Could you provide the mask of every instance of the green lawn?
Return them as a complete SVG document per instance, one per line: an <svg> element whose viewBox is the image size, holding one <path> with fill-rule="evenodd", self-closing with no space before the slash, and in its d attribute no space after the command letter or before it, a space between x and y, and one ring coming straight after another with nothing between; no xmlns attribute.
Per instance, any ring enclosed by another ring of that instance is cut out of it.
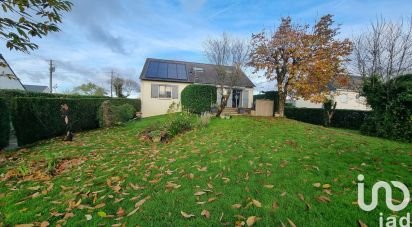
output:
<svg viewBox="0 0 412 227"><path fill-rule="evenodd" d="M214 226L242 224L250 216L258 216L256 226L278 226L295 224L299 226L359 226L358 219L370 226L378 226L379 211L386 216L393 214L385 205L383 193L378 208L371 212L364 212L356 205L357 195L356 176L361 173L365 176L366 194L370 195L371 185L379 180L389 181L398 179L412 189L412 145L364 136L352 131L326 128L284 119L240 117L229 120L213 119L208 127L191 131L176 137L167 144L152 144L139 140L138 134L142 129L156 121L164 121L166 117L155 117L128 124L122 127L99 130L76 134L74 142L66 143L56 139L43 142L31 148L0 154L0 225L40 223L46 221L54 227L57 223L73 226L121 225L132 226ZM46 175L48 169L52 171L54 166L59 170L54 176ZM58 163L65 159L73 161L66 162L64 170ZM411 210L411 203L406 210L395 215L400 216ZM188 218L183 217L181 211L196 216ZM210 217L201 216L203 210L209 211ZM396 191L394 198L401 201L400 193ZM25 177L15 175L25 173Z"/></svg>

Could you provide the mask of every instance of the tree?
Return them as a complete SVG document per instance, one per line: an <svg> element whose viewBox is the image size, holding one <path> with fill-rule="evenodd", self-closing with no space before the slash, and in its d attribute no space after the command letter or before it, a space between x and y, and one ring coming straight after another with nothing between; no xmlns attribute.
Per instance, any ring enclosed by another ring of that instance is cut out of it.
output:
<svg viewBox="0 0 412 227"><path fill-rule="evenodd" d="M120 98L123 97L125 97L123 93L124 83L125 85L125 80L122 78L117 76L113 78L112 85L115 91L115 95Z"/></svg>
<svg viewBox="0 0 412 227"><path fill-rule="evenodd" d="M395 77L402 74L407 73L412 71L412 18L411 16L405 24L403 19L399 22L394 22L388 21L382 18L377 20L370 25L366 32L364 32L354 39L354 51L353 60L356 69L359 74L366 77L377 76L384 82L389 81Z"/></svg>
<svg viewBox="0 0 412 227"><path fill-rule="evenodd" d="M316 102L324 102L330 93L327 85L335 79L342 84L347 83L346 71L343 64L348 61L348 57L352 49L352 43L347 39L340 41L335 38L338 34L339 26L333 27L334 22L331 15L325 15L314 25L312 31L308 30L309 26L305 25L293 24L291 17L281 18L281 24L273 34L268 34L264 31L257 34L252 34L252 48L249 65L255 68L255 72L264 71L265 77L269 80L276 80L279 99L279 115L283 118L286 99L289 96L295 98L299 97Z"/></svg>
<svg viewBox="0 0 412 227"><path fill-rule="evenodd" d="M97 85L90 82L89 83L80 85L81 86L76 87L73 89L73 93L76 93L84 95L95 96L103 96L107 94L106 90L103 88Z"/></svg>
<svg viewBox="0 0 412 227"><path fill-rule="evenodd" d="M41 38L51 32L58 32L60 30L57 24L62 22L62 17L61 13L70 11L72 6L71 2L64 0L0 0L1 6L6 16L0 18L0 39L4 40L7 48L28 53L31 50L37 49L38 45L31 41L31 37L37 37Z"/></svg>
<svg viewBox="0 0 412 227"><path fill-rule="evenodd" d="M210 62L215 65L216 75L216 83L218 92L221 98L216 116L219 117L226 106L229 98L234 87L238 85L240 78L244 75L242 70L246 65L248 60L249 50L249 46L243 41L239 39L229 37L226 33L223 33L221 38L215 39L209 39L204 42L204 52L209 61Z"/></svg>
<svg viewBox="0 0 412 227"><path fill-rule="evenodd" d="M133 91L138 92L140 91L140 87L138 83L134 80L130 79L124 79L124 90L126 93L126 97L130 96Z"/></svg>

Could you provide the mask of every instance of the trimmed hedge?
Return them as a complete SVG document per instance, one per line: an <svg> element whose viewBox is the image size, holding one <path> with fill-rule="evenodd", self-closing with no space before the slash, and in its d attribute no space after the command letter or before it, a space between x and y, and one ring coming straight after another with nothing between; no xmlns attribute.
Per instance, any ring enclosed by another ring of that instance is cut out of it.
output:
<svg viewBox="0 0 412 227"><path fill-rule="evenodd" d="M203 85L189 85L185 87L181 93L181 100L183 108L193 113L199 114L206 111L210 111L212 105L216 103L217 97L217 89L215 86Z"/></svg>
<svg viewBox="0 0 412 227"><path fill-rule="evenodd" d="M33 143L40 140L50 138L64 134L65 130L65 125L60 111L61 105L65 103L69 106L69 110L72 126L72 132L94 129L99 127L97 115L98 109L103 101L108 100L108 98L88 98L80 99L58 98L28 97L12 98L12 103L11 114L13 123L18 141L19 146ZM136 100L128 99L109 99L113 102L119 105L122 104L136 104Z"/></svg>
<svg viewBox="0 0 412 227"><path fill-rule="evenodd" d="M9 143L10 128L9 109L4 98L0 98L0 150L3 148L7 147Z"/></svg>
<svg viewBox="0 0 412 227"><path fill-rule="evenodd" d="M2 97L6 100L6 104L9 106L12 99L12 98L19 97L28 97L49 98L59 98L80 99L100 99L121 100L119 101L114 101L116 104L116 102L120 102L121 103L126 98L114 98L103 96L91 96L81 95L63 94L55 93L49 94L51 93L45 93L31 92L20 90L10 90L4 89L6 90L0 90L0 97ZM136 111L140 112L141 110L141 100L139 99L127 99L130 100L129 104L133 105L135 107Z"/></svg>
<svg viewBox="0 0 412 227"><path fill-rule="evenodd" d="M359 130L366 118L370 113L369 111L347 110L341 110L337 109L334 114L331 120L331 126L333 127L351 129L355 130ZM325 121L324 122L325 113L323 109L315 108L285 108L285 116L288 118L308 123L319 125L324 125Z"/></svg>
<svg viewBox="0 0 412 227"><path fill-rule="evenodd" d="M135 108L131 105L127 103L125 104L118 105L114 105L110 100L105 100L99 107L97 115L100 127L111 127L117 125L118 123L122 123L126 122L134 117L136 112Z"/></svg>

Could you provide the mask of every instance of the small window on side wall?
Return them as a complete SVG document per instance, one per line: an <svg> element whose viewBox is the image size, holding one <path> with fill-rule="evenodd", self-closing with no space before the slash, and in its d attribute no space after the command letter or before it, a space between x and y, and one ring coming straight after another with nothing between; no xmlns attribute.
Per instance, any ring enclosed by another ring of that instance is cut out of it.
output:
<svg viewBox="0 0 412 227"><path fill-rule="evenodd" d="M168 85L156 84L152 84L151 87L151 98L170 99L178 99L178 86L176 85Z"/></svg>
<svg viewBox="0 0 412 227"><path fill-rule="evenodd" d="M171 86L163 85L159 85L159 98L171 98L172 96L172 90Z"/></svg>

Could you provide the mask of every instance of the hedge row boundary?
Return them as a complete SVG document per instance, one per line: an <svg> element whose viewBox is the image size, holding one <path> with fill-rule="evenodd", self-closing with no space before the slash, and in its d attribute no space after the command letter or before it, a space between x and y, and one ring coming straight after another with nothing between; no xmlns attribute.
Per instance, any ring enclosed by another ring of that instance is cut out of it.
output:
<svg viewBox="0 0 412 227"><path fill-rule="evenodd" d="M0 98L0 150L8 146L9 142L10 128L10 126L9 109L5 99L4 98Z"/></svg>

